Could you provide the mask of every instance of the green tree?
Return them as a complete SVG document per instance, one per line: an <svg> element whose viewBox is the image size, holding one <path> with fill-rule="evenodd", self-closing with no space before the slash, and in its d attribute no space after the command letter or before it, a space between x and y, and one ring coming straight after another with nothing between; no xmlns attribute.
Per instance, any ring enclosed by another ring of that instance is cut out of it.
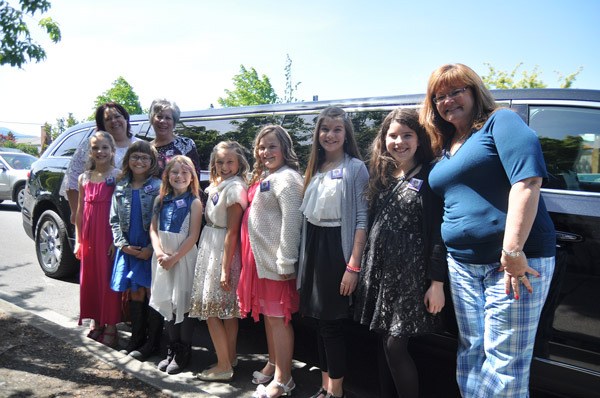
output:
<svg viewBox="0 0 600 398"><path fill-rule="evenodd" d="M81 122L73 117L73 113L69 112L67 117L56 118L56 124L52 125L48 123L45 123L44 127L47 135L52 141L58 137L62 133L67 129Z"/></svg>
<svg viewBox="0 0 600 398"><path fill-rule="evenodd" d="M10 64L13 67L17 67L21 68L23 64L31 61L40 62L46 58L46 53L42 46L32 39L30 29L23 18L28 14L33 18L38 11L42 14L46 13L51 6L50 2L46 0L19 0L20 8L11 7L6 0L0 0L0 35L2 38L0 46L0 65ZM44 30L52 42L57 43L61 40L61 33L58 24L49 17L43 17L38 22L38 26Z"/></svg>
<svg viewBox="0 0 600 398"><path fill-rule="evenodd" d="M87 119L94 120L95 118L95 111L97 107L107 102L115 102L123 106L130 115L140 114L144 113L140 104L139 97L134 91L131 85L120 75L113 83L113 86L102 94L97 97L94 104L94 109L92 115Z"/></svg>
<svg viewBox="0 0 600 398"><path fill-rule="evenodd" d="M484 63L488 69L488 73L481 78L488 88L493 89L531 88L545 88L548 86L541 80L539 68L537 64L530 72L525 70L521 72L520 76L516 75L523 64L521 61L511 72L496 69L490 63ZM555 72L558 76L558 80L561 88L570 88L578 75L583 69L581 66L577 71L566 76L559 72Z"/></svg>
<svg viewBox="0 0 600 398"><path fill-rule="evenodd" d="M242 64L240 67L240 73L233 77L234 90L225 90L226 98L218 98L218 103L224 107L229 107L244 106L277 103L278 97L273 88L268 77L263 74L260 78L255 68L246 69Z"/></svg>

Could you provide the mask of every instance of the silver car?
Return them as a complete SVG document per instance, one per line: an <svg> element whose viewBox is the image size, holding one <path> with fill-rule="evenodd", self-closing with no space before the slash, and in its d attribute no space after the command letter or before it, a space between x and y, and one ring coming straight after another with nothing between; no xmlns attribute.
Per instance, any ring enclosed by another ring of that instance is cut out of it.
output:
<svg viewBox="0 0 600 398"><path fill-rule="evenodd" d="M23 205L24 191L31 164L38 159L30 154L15 152L6 152L0 151L0 202L7 200L15 201L20 211Z"/></svg>

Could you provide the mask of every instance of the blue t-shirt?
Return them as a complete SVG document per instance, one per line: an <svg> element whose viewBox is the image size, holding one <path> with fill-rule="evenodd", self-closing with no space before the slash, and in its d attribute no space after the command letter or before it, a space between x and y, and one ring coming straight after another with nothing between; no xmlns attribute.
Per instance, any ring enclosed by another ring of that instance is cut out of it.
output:
<svg viewBox="0 0 600 398"><path fill-rule="evenodd" d="M444 214L442 226L442 237L451 255L458 261L477 264L487 264L499 262L502 248L509 194L512 184L530 177L547 177L546 167L538 138L516 113L506 109L502 109L493 113L481 129L473 133L453 156L443 156L430 173L429 180L431 188L444 199ZM550 257L555 255L555 230L542 198L540 197L537 214L524 248L527 257Z"/></svg>

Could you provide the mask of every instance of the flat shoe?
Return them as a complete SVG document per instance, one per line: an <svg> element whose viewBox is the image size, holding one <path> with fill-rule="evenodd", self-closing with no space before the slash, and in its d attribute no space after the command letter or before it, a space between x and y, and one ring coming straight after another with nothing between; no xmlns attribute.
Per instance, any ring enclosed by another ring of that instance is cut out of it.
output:
<svg viewBox="0 0 600 398"><path fill-rule="evenodd" d="M197 375L197 378L203 381L212 382L228 382L232 380L234 373L233 369L222 372L213 373L209 373L207 369L203 371Z"/></svg>
<svg viewBox="0 0 600 398"><path fill-rule="evenodd" d="M99 328L97 329L90 329L89 334L88 332L87 337L92 339L96 341L100 341L102 335L104 330L104 328Z"/></svg>

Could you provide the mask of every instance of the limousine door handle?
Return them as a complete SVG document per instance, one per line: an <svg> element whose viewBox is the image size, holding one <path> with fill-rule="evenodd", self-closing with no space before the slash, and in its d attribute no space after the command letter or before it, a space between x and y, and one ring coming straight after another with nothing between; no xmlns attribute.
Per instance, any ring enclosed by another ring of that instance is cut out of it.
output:
<svg viewBox="0 0 600 398"><path fill-rule="evenodd" d="M558 243L576 243L581 242L584 240L583 236L576 234L560 231L556 231L556 238Z"/></svg>

